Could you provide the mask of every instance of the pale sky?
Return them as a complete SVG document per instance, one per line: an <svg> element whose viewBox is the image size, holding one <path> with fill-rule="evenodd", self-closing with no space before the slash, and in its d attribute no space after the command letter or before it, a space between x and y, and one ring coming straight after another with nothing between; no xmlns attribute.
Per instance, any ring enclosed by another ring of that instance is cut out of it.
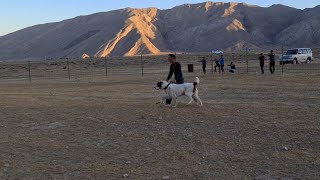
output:
<svg viewBox="0 0 320 180"><path fill-rule="evenodd" d="M106 12L111 10L129 7L137 8L150 7L156 7L160 9L167 9L179 5L187 3L198 3L205 2L205 0L0 0L0 5L1 9L0 14L0 36L34 25L45 23L61 21L62 20L72 18L81 15L86 15L101 12ZM320 0L241 0L237 2L244 2L248 4L257 5L265 7L271 6L273 4L282 4L300 9L311 8L320 5ZM216 2L230 2L223 0L219 0Z"/></svg>

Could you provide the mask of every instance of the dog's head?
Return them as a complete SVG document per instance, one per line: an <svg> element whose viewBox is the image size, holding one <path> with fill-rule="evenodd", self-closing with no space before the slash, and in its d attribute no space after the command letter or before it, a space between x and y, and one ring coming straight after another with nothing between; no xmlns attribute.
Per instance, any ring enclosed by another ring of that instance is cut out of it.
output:
<svg viewBox="0 0 320 180"><path fill-rule="evenodd" d="M157 89L164 89L169 83L166 81L161 81L163 82L158 82L154 88Z"/></svg>

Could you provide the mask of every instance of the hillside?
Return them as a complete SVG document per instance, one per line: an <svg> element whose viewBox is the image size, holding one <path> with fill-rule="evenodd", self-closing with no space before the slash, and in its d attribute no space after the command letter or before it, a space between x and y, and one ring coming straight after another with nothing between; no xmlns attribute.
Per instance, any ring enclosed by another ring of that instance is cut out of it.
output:
<svg viewBox="0 0 320 180"><path fill-rule="evenodd" d="M199 4L186 4L166 10L160 10L155 8L139 9L130 8L78 17L60 22L37 25L0 37L0 59L18 59L30 57L81 57L84 53L93 56L133 56L141 53L156 54L169 51L188 52L204 52L213 49L239 49L252 48L257 49L284 45L291 46L320 46L320 6L311 9L301 10L281 5L276 5L266 8L240 3L221 3L207 2Z"/></svg>

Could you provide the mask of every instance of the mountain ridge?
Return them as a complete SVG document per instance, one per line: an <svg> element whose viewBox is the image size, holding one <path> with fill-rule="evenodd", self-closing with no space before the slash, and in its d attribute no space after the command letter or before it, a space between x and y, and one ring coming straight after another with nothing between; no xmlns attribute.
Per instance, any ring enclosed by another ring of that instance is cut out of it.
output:
<svg viewBox="0 0 320 180"><path fill-rule="evenodd" d="M244 3L237 3L205 2L196 4L186 4L163 10L156 8L128 8L99 13L67 19L59 22L48 23L32 26L4 36L0 36L0 59L15 59L35 57L80 57L84 54L100 57L109 56L133 56L141 53L152 54L159 54L163 52L204 52L212 49L239 50L248 48L257 49L282 46L282 44L292 46L320 46L320 16L317 12L320 6L303 10L277 4L266 8Z"/></svg>

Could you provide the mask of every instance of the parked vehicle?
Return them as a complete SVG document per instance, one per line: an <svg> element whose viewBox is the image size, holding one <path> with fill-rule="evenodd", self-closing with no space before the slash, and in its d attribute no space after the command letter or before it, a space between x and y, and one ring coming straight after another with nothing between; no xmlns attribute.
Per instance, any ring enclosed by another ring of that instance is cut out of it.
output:
<svg viewBox="0 0 320 180"><path fill-rule="evenodd" d="M312 59L313 61L313 57L312 50L309 48L297 48L293 49L289 49L282 57L280 56L279 62L280 60L280 64L285 63L299 64L300 63L311 63Z"/></svg>
<svg viewBox="0 0 320 180"><path fill-rule="evenodd" d="M223 51L219 50L212 50L212 54L223 54Z"/></svg>

